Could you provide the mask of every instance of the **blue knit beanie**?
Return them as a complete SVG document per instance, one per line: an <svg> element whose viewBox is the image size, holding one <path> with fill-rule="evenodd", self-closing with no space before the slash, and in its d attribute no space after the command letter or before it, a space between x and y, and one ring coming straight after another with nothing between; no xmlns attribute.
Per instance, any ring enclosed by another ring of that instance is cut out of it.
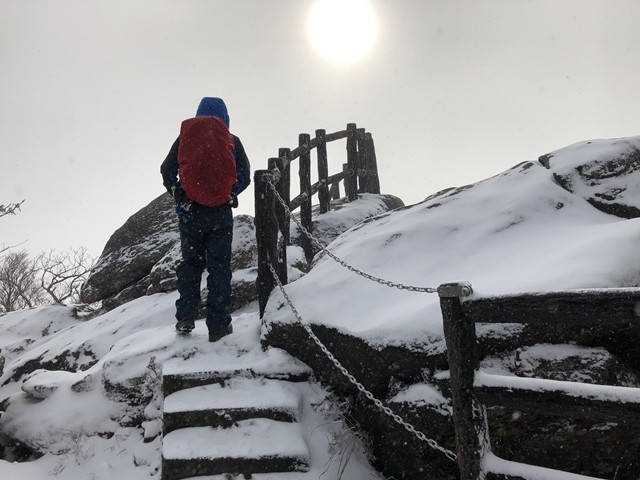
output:
<svg viewBox="0 0 640 480"><path fill-rule="evenodd" d="M223 120L225 124L229 127L229 117L228 113L227 108L224 102L221 98L213 97L203 97L198 107L197 111L196 116L215 116Z"/></svg>

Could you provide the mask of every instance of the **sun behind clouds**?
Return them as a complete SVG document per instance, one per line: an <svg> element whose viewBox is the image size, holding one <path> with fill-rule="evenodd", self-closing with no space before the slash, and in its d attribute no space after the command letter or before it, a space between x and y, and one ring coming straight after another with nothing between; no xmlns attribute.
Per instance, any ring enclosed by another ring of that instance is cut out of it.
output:
<svg viewBox="0 0 640 480"><path fill-rule="evenodd" d="M332 62L346 64L357 61L370 51L374 43L378 28L377 19L373 8L368 0L317 0L309 11L307 23L309 37L314 47L323 57Z"/></svg>

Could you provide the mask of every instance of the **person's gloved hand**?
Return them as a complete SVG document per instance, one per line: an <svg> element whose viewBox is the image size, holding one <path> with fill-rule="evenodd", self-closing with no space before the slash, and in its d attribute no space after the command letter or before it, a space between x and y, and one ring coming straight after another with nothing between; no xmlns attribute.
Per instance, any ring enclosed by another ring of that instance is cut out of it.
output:
<svg viewBox="0 0 640 480"><path fill-rule="evenodd" d="M174 186L172 189L173 196L176 206L177 211L181 210L185 212L189 212L193 204L192 200L187 196L185 190L178 186Z"/></svg>
<svg viewBox="0 0 640 480"><path fill-rule="evenodd" d="M228 203L230 204L232 208L237 208L238 206L238 199L236 195L232 194L230 199Z"/></svg>

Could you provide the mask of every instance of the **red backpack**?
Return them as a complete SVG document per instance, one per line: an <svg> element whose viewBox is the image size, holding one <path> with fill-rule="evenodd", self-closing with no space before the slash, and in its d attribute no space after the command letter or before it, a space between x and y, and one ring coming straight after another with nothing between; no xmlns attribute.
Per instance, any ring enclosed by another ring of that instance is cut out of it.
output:
<svg viewBox="0 0 640 480"><path fill-rule="evenodd" d="M232 189L237 180L236 165L234 155L234 140L224 122L216 116L199 116L182 122L179 142L178 157L180 184L190 199L202 205L213 207L225 204L230 200Z"/></svg>

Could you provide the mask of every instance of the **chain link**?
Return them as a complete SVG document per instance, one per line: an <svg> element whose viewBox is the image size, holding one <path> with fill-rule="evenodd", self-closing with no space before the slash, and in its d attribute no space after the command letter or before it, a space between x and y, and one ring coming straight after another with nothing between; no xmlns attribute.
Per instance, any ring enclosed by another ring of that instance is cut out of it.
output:
<svg viewBox="0 0 640 480"><path fill-rule="evenodd" d="M398 283L383 279L367 273L349 264L337 256L329 250L302 225L299 219L292 215L286 203L280 195L272 182L268 182L276 197L279 202L285 209L288 215L306 236L322 251L335 261L347 269L367 279L388 287L415 292L430 293L437 293L437 289L430 287L420 287Z"/></svg>
<svg viewBox="0 0 640 480"><path fill-rule="evenodd" d="M398 415L391 410L391 408L378 399L347 370L314 333L308 324L305 323L288 295L275 270L270 263L269 268L285 299L298 321L316 344L327 357L353 385L371 401L383 412L408 431L414 435L420 440L427 443L431 448L441 452L452 461L456 462L456 456L453 452L442 447L434 440L429 438L422 432L418 430L412 425L404 420Z"/></svg>

